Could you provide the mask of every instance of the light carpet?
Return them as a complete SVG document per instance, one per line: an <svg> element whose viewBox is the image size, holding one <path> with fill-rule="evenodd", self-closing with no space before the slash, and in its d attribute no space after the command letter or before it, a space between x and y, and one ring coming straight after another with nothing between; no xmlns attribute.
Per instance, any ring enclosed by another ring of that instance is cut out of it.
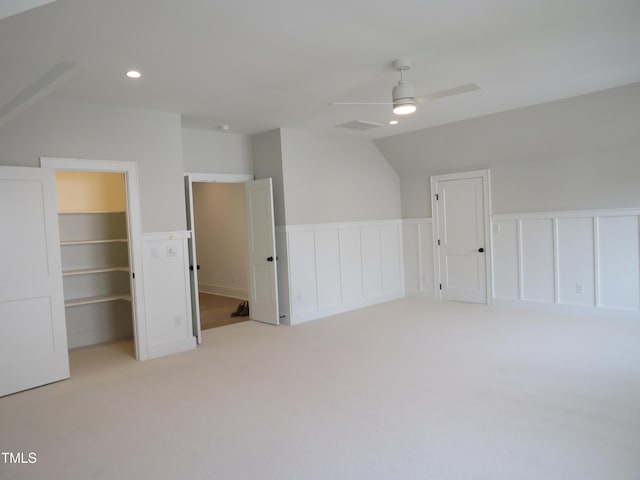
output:
<svg viewBox="0 0 640 480"><path fill-rule="evenodd" d="M197 350L147 362L135 362L128 343L75 350L71 353L72 379L0 399L0 447L3 452L36 452L36 464L0 465L0 479L233 479L374 480L640 480L640 321L584 318L508 310L482 306L404 299L290 327L274 327L251 321L204 331L204 342Z"/></svg>

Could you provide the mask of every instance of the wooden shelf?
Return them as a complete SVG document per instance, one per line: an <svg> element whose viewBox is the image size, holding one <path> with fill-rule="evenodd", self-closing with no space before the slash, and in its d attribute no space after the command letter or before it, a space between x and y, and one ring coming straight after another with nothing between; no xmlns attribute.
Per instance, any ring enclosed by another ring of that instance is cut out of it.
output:
<svg viewBox="0 0 640 480"><path fill-rule="evenodd" d="M90 297L70 299L66 299L64 303L66 307L71 307L112 301L119 300L131 301L131 296L127 294L110 294L112 295L107 295Z"/></svg>
<svg viewBox="0 0 640 480"><path fill-rule="evenodd" d="M126 213L126 211L124 210L109 210L101 211L95 210L93 211L58 211L59 216L60 215L72 215L77 214L81 215L88 214L100 214L121 213Z"/></svg>
<svg viewBox="0 0 640 480"><path fill-rule="evenodd" d="M92 244L115 243L126 243L128 240L125 238L121 238L117 239L112 239L90 240L82 240L68 241L64 241L60 243L61 246L76 245Z"/></svg>
<svg viewBox="0 0 640 480"><path fill-rule="evenodd" d="M118 271L122 271L126 272L130 271L128 266L118 266L116 267L108 267L92 268L80 269L66 270L62 272L62 276L86 275L87 274L102 273Z"/></svg>

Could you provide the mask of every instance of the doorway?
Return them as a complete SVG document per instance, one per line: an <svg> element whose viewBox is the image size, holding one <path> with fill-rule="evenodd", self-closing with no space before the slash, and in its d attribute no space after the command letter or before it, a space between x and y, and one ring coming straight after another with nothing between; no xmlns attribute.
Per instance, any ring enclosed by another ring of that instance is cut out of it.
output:
<svg viewBox="0 0 640 480"><path fill-rule="evenodd" d="M116 198L106 201L94 198L90 200L68 199L71 210L65 218L60 218L61 249L62 253L68 340L71 348L101 343L126 337L133 338L133 349L137 360L148 359L146 344L146 328L143 302L138 299L137 292L143 292L142 275L135 276L136 271L141 272L141 223L136 162L107 161L42 157L40 166L55 170L61 179L84 175L99 179L101 174L107 174L113 184L107 188L121 192Z"/></svg>
<svg viewBox="0 0 640 480"><path fill-rule="evenodd" d="M435 254L434 262L437 282L436 296L441 299L457 301L489 304L491 299L490 240L489 216L490 212L490 182L489 169L431 177L432 208Z"/></svg>
<svg viewBox="0 0 640 480"><path fill-rule="evenodd" d="M248 269L246 225L243 183L207 182L193 182L193 203L194 223L192 227L198 258L198 290L200 313L201 330L227 325L250 319L248 309L240 308L240 304L248 301Z"/></svg>
<svg viewBox="0 0 640 480"><path fill-rule="evenodd" d="M246 228L245 233L247 257L247 294L250 319L279 326L279 317L277 279L277 262L273 205L273 187L271 178L253 180L253 175L237 174L219 174L187 173L185 177L185 191L187 227L190 231L189 248L191 295L193 327L199 345L202 341L200 318L199 285L199 271L202 267L198 259L195 237L194 192L194 183L237 183L242 184L244 199L245 222Z"/></svg>

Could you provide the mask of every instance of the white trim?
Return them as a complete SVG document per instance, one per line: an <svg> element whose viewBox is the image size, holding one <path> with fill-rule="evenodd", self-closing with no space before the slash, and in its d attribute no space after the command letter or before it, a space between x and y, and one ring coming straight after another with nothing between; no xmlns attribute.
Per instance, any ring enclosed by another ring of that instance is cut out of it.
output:
<svg viewBox="0 0 640 480"><path fill-rule="evenodd" d="M432 224L434 220L430 217L423 217L421 218L405 218L401 219L403 225L404 224Z"/></svg>
<svg viewBox="0 0 640 480"><path fill-rule="evenodd" d="M601 307L600 296L600 246L599 237L600 239L599 231L600 229L598 217L592 217L593 239L593 243L594 255L593 262L594 270L593 269L594 276L594 303L595 307L599 308Z"/></svg>
<svg viewBox="0 0 640 480"><path fill-rule="evenodd" d="M226 183L242 183L254 180L254 175L250 174L227 174L209 173L189 172L185 172L191 179L192 182Z"/></svg>
<svg viewBox="0 0 640 480"><path fill-rule="evenodd" d="M321 318L362 308L403 298L407 295L403 292L402 293L390 294L366 298L350 303L317 308L291 314L289 318L289 325L294 325Z"/></svg>
<svg viewBox="0 0 640 480"><path fill-rule="evenodd" d="M516 221L517 227L516 235L517 247L517 255L518 267L517 271L518 275L518 296L520 301L524 301L524 274L523 276L524 268L523 253L522 230L522 223L521 219Z"/></svg>
<svg viewBox="0 0 640 480"><path fill-rule="evenodd" d="M553 262L554 299L554 303L560 303L560 281L558 244L558 219L557 217L552 220L552 246Z"/></svg>
<svg viewBox="0 0 640 480"><path fill-rule="evenodd" d="M280 225L276 226L276 231L281 232L287 232L327 230L342 229L353 228L374 227L402 225L403 221L402 219L388 219L386 220L376 220L353 222L327 223L315 224Z"/></svg>
<svg viewBox="0 0 640 480"><path fill-rule="evenodd" d="M134 335L136 358L141 361L149 358L148 340L146 324L146 317L144 300L144 282L142 264L142 248L141 237L142 233L141 220L140 193L137 166L137 162L102 160L80 159L49 157L40 157L41 168L48 168L58 170L113 172L124 173L125 177L130 260L132 273L138 272L137 276L131 279L132 290L131 294L134 320Z"/></svg>
<svg viewBox="0 0 640 480"><path fill-rule="evenodd" d="M495 214L491 215L491 219L496 221L509 220L549 219L556 218L572 218L595 217L624 216L640 216L640 208L620 208L616 209L605 209L585 210L563 211L530 212L522 213Z"/></svg>
<svg viewBox="0 0 640 480"><path fill-rule="evenodd" d="M191 238L193 232L187 230L187 231L158 232L143 233L143 238L148 241L174 240L175 239L186 239Z"/></svg>
<svg viewBox="0 0 640 480"><path fill-rule="evenodd" d="M226 286L222 285L210 284L199 282L199 292L209 294L221 296L243 300L248 300L249 298L248 290L240 288Z"/></svg>

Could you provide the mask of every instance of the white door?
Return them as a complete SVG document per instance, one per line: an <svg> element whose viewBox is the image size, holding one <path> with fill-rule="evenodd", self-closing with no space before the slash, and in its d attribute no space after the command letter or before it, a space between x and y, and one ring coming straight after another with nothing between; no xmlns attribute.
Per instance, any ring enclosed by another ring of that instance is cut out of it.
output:
<svg viewBox="0 0 640 480"><path fill-rule="evenodd" d="M198 274L199 266L197 262L195 235L193 200L193 183L190 175L185 175L185 187L187 218L187 229L192 232L188 241L188 246L190 277L191 303L193 330L193 334L196 338L197 343L200 344L202 340L201 333L199 299Z"/></svg>
<svg viewBox="0 0 640 480"><path fill-rule="evenodd" d="M488 239L488 171L481 171L432 177L432 190L434 194L434 216L437 220L435 234L440 295L441 299L477 303L487 303Z"/></svg>
<svg viewBox="0 0 640 480"><path fill-rule="evenodd" d="M0 397L9 394L68 378L69 370L61 265L54 171L47 169L12 167L0 167L0 223L2 230L0 237Z"/></svg>
<svg viewBox="0 0 640 480"><path fill-rule="evenodd" d="M249 297L250 319L277 325L279 324L278 306L275 237L272 188L271 178L245 182L245 203L248 241L249 281Z"/></svg>

